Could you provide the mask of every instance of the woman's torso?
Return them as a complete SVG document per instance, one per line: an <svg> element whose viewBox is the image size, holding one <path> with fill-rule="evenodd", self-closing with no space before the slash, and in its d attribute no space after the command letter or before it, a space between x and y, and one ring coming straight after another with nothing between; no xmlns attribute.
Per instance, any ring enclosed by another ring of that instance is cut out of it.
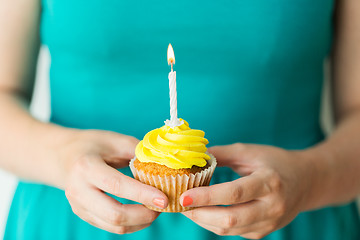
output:
<svg viewBox="0 0 360 240"><path fill-rule="evenodd" d="M86 129L90 128L110 130L142 138L147 131L160 127L169 116L168 68L166 60L166 50L168 43L173 43L176 59L179 116L187 120L191 127L204 130L211 145L239 142L268 144L290 149L302 149L319 142L323 137L319 122L319 111L323 76L322 65L331 45L333 1L329 0L297 0L290 2L285 0L165 1L126 1L43 0L41 31L42 42L49 47L52 60L50 74L52 122L65 126ZM132 239L141 238L168 239L216 239L217 236L199 227L180 214L161 214L150 228L131 235L117 236L95 228L79 219L72 213L63 191L41 185L21 182L16 192L9 217L5 239L94 239ZM356 239L358 219L354 204L341 207L324 209L301 214L287 227L270 235L267 239ZM218 168L212 183L229 181L237 177L229 168ZM124 173L129 174L128 169L123 169Z"/></svg>

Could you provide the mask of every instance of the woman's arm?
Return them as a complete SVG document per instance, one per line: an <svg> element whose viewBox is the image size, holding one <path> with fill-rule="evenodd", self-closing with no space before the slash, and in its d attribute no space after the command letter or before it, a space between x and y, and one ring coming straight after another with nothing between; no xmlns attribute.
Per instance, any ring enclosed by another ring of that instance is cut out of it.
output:
<svg viewBox="0 0 360 240"><path fill-rule="evenodd" d="M28 112L28 108L33 89L36 66L40 43L39 38L40 4L38 0L25 1L15 0L13 1L0 1L0 27L1 31L0 38L0 133L0 166L16 174L22 178L37 181L64 188L64 175L59 167L55 164L54 154L50 154L51 148L50 143L55 145L65 140L67 134L70 134L71 130L68 131L60 127L48 124L44 124L33 119Z"/></svg>
<svg viewBox="0 0 360 240"><path fill-rule="evenodd" d="M32 94L36 63L39 47L40 0L13 0L9 1L0 1L0 154L0 167L12 172L24 179L54 186L65 190L66 195L73 210L78 216L91 224L111 232L122 234L137 231L150 225L159 214L137 204L125 206L106 194L107 193L156 207L165 208L167 204L167 198L165 194L153 187L145 185L134 179L120 173L115 168L127 166L130 158L134 157L134 150L138 140L132 137L107 131L69 129L53 124L38 122L28 112L28 106Z"/></svg>
<svg viewBox="0 0 360 240"><path fill-rule="evenodd" d="M334 45L333 64L334 102L337 119L337 126L333 134L327 140L316 146L302 151L290 151L270 146L239 144L212 147L208 150L215 155L220 166L228 166L244 177L230 182L204 187L194 188L182 194L181 199L182 204L188 206L203 206L194 210L188 211L183 214L201 226L219 235L238 235L253 239L259 239L291 222L299 212L308 210L347 202L354 199L360 192L360 183L359 179L360 169L360 0L341 0L337 6L336 27L336 36Z"/></svg>
<svg viewBox="0 0 360 240"><path fill-rule="evenodd" d="M343 0L338 2L337 7L334 49L332 59L332 67L333 97L334 109L336 120L336 128L332 136L319 145L304 152L309 159L311 164L316 170L316 177L307 209L318 208L326 205L342 203L353 199L360 194L360 183L359 179L360 169L360 1L354 0Z"/></svg>

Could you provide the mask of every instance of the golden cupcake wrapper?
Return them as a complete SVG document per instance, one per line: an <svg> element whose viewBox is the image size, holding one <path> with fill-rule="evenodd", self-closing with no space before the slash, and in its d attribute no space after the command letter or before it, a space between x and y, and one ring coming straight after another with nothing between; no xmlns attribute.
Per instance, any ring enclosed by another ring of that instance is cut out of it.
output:
<svg viewBox="0 0 360 240"><path fill-rule="evenodd" d="M136 157L131 160L129 166L135 178L143 183L156 187L167 195L169 200L167 208L163 209L155 208L151 206L145 206L152 210L160 212L181 212L186 211L192 209L191 207L183 207L180 203L180 198L181 194L187 190L197 187L202 186L208 186L217 164L216 160L214 156L210 154L207 154L212 158L208 161L210 166L202 171L195 174L188 174L172 176L162 176L145 173L145 172L141 170L137 170L134 166L134 162Z"/></svg>

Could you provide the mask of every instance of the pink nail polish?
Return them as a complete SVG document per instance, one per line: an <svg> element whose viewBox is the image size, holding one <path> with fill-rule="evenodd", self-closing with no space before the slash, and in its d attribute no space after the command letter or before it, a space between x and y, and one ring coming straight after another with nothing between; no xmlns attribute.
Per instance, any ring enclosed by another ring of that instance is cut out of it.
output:
<svg viewBox="0 0 360 240"><path fill-rule="evenodd" d="M162 209L165 208L165 200L161 198L157 198L153 199L153 202L156 207L157 205L157 207Z"/></svg>
<svg viewBox="0 0 360 240"><path fill-rule="evenodd" d="M185 207L186 207L192 204L193 202L193 200L190 196L186 196L183 198L183 203L181 204Z"/></svg>

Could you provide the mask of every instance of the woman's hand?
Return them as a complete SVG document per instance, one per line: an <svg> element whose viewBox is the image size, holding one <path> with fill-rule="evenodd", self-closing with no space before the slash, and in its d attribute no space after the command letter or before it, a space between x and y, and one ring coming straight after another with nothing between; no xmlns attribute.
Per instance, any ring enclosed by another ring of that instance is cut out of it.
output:
<svg viewBox="0 0 360 240"><path fill-rule="evenodd" d="M137 231L147 227L157 218L158 213L154 212L139 204L122 204L106 194L105 192L116 196L159 208L166 208L168 199L165 194L153 187L143 184L138 181L119 172L115 168L128 166L129 160L134 157L134 151L138 140L132 137L111 132L91 130L85 130L73 135L72 139L62 146L58 146L61 153L59 159L64 169L66 182L65 187L65 192L74 213L82 219L95 226L113 233L123 234Z"/></svg>
<svg viewBox="0 0 360 240"><path fill-rule="evenodd" d="M210 186L191 189L182 194L180 202L184 205L201 207L184 213L183 214L201 226L219 235L239 235L246 238L258 239L288 224L301 211L305 209L304 205L307 198L308 189L311 184L311 167L307 167L307 160L303 159L300 152L293 152L269 146L237 144L213 147L208 150L217 158L219 166L229 166L240 175L245 177L229 182ZM231 205L229 206L215 206L217 205Z"/></svg>

